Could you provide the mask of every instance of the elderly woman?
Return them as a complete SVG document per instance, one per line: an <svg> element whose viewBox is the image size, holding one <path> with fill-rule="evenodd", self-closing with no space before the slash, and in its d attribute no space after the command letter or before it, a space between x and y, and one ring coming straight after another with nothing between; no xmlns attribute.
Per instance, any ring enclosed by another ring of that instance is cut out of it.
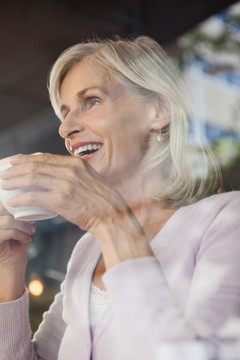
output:
<svg viewBox="0 0 240 360"><path fill-rule="evenodd" d="M48 154L15 156L11 158L12 167L0 175L5 189L38 187L41 191L31 191L8 202L12 206L35 204L47 207L87 232L78 242L70 259L65 281L32 340L28 321L27 292L24 286L27 246L34 231L31 224L17 221L1 207L0 230L0 347L2 360L55 360L134 360L153 360L160 343L172 341L201 339L214 343L236 336L230 324L240 317L240 243L239 239L240 229L239 215L240 197L238 192L220 193L221 183L218 168L209 150L191 148L188 140L187 119L187 106L180 75L157 43L150 38L140 37L134 41L112 40L78 44L65 51L56 62L50 74L49 88L52 105L61 122L59 130L71 157Z"/></svg>

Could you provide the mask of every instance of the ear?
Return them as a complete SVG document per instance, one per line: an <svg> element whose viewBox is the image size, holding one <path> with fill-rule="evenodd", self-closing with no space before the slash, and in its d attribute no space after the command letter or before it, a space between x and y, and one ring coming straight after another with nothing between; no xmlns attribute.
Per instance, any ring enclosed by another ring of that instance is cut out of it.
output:
<svg viewBox="0 0 240 360"><path fill-rule="evenodd" d="M171 117L170 113L170 109L169 105L165 99L159 96L156 96L153 101L152 103L152 107L151 112L152 110L151 117L151 130L159 131L169 124L170 122Z"/></svg>

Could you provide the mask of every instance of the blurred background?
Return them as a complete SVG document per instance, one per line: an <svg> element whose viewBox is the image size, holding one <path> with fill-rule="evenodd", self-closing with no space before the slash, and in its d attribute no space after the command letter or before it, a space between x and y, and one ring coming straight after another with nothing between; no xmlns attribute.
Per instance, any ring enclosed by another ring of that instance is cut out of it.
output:
<svg viewBox="0 0 240 360"><path fill-rule="evenodd" d="M59 121L51 109L46 86L48 73L53 63L63 50L79 41L91 38L103 37L147 35L151 36L161 44L182 70L191 91L195 119L190 128L192 141L197 143L203 139L209 142L220 162L224 176L224 183L226 190L240 189L240 2L225 0L167 0L144 0L98 1L84 2L80 0L10 0L0 5L0 159L17 153L48 152L59 154L67 154L64 144L58 133ZM37 231L29 248L29 257L27 275L27 284L31 295L31 305L30 312L33 331L35 331L42 317L42 313L48 308L64 277L68 260L74 246L82 233L79 229L58 216L52 220L37 222Z"/></svg>

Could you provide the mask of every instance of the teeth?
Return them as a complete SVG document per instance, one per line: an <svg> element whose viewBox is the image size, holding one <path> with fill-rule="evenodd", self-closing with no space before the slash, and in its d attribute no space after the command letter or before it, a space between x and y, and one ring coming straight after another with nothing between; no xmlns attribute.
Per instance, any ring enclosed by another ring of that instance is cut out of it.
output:
<svg viewBox="0 0 240 360"><path fill-rule="evenodd" d="M90 145L85 145L78 148L74 150L74 156L76 156L82 152L89 150L91 151L92 150L96 150L101 149L99 148L103 145L97 144L88 144Z"/></svg>

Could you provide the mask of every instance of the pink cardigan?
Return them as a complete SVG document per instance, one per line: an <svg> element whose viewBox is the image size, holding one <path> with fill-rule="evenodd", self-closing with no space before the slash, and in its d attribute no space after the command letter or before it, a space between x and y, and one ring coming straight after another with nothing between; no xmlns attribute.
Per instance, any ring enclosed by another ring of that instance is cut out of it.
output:
<svg viewBox="0 0 240 360"><path fill-rule="evenodd" d="M230 192L209 197L198 202L181 208L174 214L151 242L151 246L155 257L143 258L125 261L107 271L103 279L111 298L111 303L98 324L92 337L89 328L89 293L92 275L101 252L97 240L90 234L85 234L78 242L69 261L66 278L61 287L61 291L56 297L32 341L28 320L27 292L19 299L10 303L0 304L0 360L32 360L36 359L53 360L155 360L154 354L157 348L162 342L203 338L213 343L217 340L240 337L240 192Z"/></svg>

